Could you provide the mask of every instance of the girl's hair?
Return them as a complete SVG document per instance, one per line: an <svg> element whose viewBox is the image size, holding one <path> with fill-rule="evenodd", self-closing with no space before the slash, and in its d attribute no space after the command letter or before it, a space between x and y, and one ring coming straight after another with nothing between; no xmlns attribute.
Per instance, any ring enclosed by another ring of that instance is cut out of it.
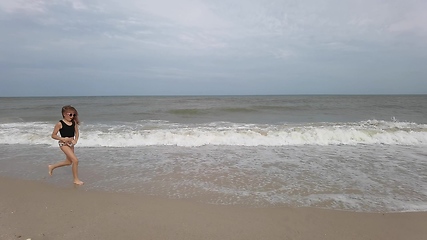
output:
<svg viewBox="0 0 427 240"><path fill-rule="evenodd" d="M80 122L78 117L78 113L76 109L72 106L71 105L67 105L63 107L62 108L62 115L64 118L64 114L67 112L72 111L77 115L73 118L73 121L77 124L81 123Z"/></svg>

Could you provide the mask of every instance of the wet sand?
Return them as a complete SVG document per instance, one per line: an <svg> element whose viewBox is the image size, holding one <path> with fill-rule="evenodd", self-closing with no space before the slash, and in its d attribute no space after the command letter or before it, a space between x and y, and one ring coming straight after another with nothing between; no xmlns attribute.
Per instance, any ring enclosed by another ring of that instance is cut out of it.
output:
<svg viewBox="0 0 427 240"><path fill-rule="evenodd" d="M67 187L58 187L44 182L20 180L0 177L0 240L15 239L50 239L54 240L95 239L113 240L120 239L172 239L177 240L226 239L241 240L262 239L293 239L364 240L368 239L383 240L422 240L427 236L427 212L397 213L363 213L307 208L289 208L281 207L253 208L238 206L224 206L205 204L185 200L165 199L156 197L133 194L86 191L84 186L75 187L71 184Z"/></svg>

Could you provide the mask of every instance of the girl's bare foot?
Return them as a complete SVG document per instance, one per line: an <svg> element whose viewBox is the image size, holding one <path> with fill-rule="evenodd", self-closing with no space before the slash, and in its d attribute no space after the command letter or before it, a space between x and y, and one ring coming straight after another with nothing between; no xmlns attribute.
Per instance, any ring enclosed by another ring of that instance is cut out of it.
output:
<svg viewBox="0 0 427 240"><path fill-rule="evenodd" d="M75 179L74 184L78 185L82 185L85 183L80 180L76 180Z"/></svg>
<svg viewBox="0 0 427 240"><path fill-rule="evenodd" d="M49 174L51 177L53 173L51 172L53 172L52 165L48 165L49 173Z"/></svg>

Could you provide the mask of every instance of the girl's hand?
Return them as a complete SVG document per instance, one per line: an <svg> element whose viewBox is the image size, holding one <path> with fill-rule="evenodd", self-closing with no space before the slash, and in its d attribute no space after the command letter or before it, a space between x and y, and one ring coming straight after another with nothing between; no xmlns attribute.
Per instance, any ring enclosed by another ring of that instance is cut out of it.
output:
<svg viewBox="0 0 427 240"><path fill-rule="evenodd" d="M70 142L74 145L78 144L76 143L78 142L74 139Z"/></svg>

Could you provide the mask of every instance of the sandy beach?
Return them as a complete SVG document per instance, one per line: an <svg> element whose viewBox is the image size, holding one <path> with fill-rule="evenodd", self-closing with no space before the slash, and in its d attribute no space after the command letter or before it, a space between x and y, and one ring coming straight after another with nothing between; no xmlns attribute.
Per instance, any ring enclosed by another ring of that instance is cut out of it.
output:
<svg viewBox="0 0 427 240"><path fill-rule="evenodd" d="M244 239L362 239L391 240L395 239L420 240L427 236L427 213L361 213L305 208L250 208L238 206L224 206L204 204L183 200L166 199L132 194L86 191L84 187L60 187L42 182L11 179L2 177L0 181L0 240L15 239L107 239Z"/></svg>

